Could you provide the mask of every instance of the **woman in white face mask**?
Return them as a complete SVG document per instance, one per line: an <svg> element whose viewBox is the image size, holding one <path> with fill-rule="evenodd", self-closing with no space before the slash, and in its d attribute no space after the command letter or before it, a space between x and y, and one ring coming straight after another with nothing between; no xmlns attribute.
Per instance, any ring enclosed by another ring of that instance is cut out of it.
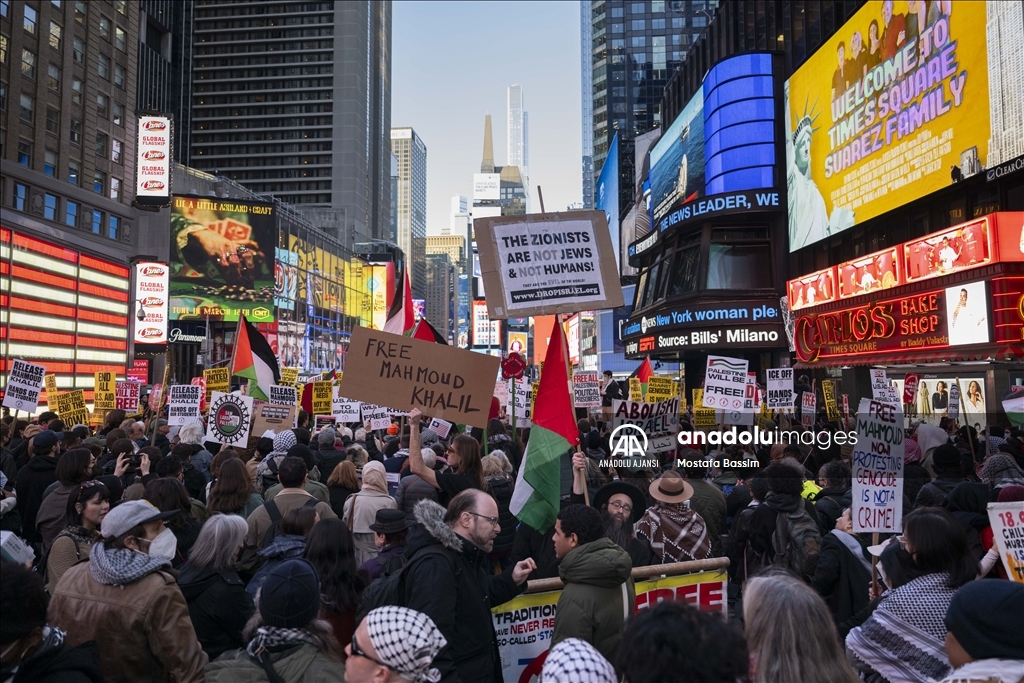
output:
<svg viewBox="0 0 1024 683"><path fill-rule="evenodd" d="M172 677L180 683L203 681L203 668L208 660L197 640L184 597L177 585L170 558L176 555L177 538L164 522L178 514L178 510L164 512L146 500L125 502L110 510L101 523L102 541L93 545L89 562L76 565L65 573L54 590L50 605L51 623L66 632L68 642L73 645L96 639L105 681L164 681Z"/></svg>

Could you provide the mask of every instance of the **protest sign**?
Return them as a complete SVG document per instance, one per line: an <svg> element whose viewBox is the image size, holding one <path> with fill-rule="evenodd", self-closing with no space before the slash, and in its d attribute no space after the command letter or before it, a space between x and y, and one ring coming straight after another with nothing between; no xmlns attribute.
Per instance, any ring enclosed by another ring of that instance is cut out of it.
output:
<svg viewBox="0 0 1024 683"><path fill-rule="evenodd" d="M299 368L295 367L284 367L286 368L281 368L280 375L279 385L295 387L298 379Z"/></svg>
<svg viewBox="0 0 1024 683"><path fill-rule="evenodd" d="M236 394L230 394L216 391L211 394L211 399L206 436L206 440L228 445L238 444L244 448L247 443L254 412L254 401L252 397Z"/></svg>
<svg viewBox="0 0 1024 683"><path fill-rule="evenodd" d="M645 398L645 402L652 403L665 401L678 394L673 389L673 381L669 378L653 376L648 379L648 390ZM595 385L597 382L597 373L593 373L595 380ZM598 392L598 406L600 402L600 396Z"/></svg>
<svg viewBox="0 0 1024 683"><path fill-rule="evenodd" d="M205 376L193 377L190 383L192 385L201 387L202 391L202 399L200 405L200 409L201 411L205 410L208 402L208 396L206 386L206 381Z"/></svg>
<svg viewBox="0 0 1024 683"><path fill-rule="evenodd" d="M335 428L337 423L337 417L333 415L314 415L314 433L317 433L328 427Z"/></svg>
<svg viewBox="0 0 1024 683"><path fill-rule="evenodd" d="M760 407L760 412L758 416L758 426L763 431L768 431L769 429L768 422L772 420L772 411L768 406L767 401L762 401Z"/></svg>
<svg viewBox="0 0 1024 683"><path fill-rule="evenodd" d="M744 411L753 413L758 410L760 403L759 389L757 385L756 377L756 373L748 372L746 380L744 403Z"/></svg>
<svg viewBox="0 0 1024 683"><path fill-rule="evenodd" d="M959 418L960 408L960 391L958 382L953 382L949 388L949 392L947 408L947 417L953 420L957 420Z"/></svg>
<svg viewBox="0 0 1024 683"><path fill-rule="evenodd" d="M362 406L362 418L364 422L369 421L371 430L386 429L392 424L389 408L364 403Z"/></svg>
<svg viewBox="0 0 1024 683"><path fill-rule="evenodd" d="M847 394L842 394L842 407L844 418L848 421L850 417L849 404L849 398Z"/></svg>
<svg viewBox="0 0 1024 683"><path fill-rule="evenodd" d="M576 211L571 213L536 214L480 218L474 221L481 273L487 293L486 301L490 320L614 308L624 305L614 247L611 242L604 211Z"/></svg>
<svg viewBox="0 0 1024 683"><path fill-rule="evenodd" d="M513 380L499 380L495 382L494 392L493 396L498 399L499 406L507 409L509 406L509 390L507 382Z"/></svg>
<svg viewBox="0 0 1024 683"><path fill-rule="evenodd" d="M599 376L597 372L576 372L573 376L574 402L575 407L599 407L601 403Z"/></svg>
<svg viewBox="0 0 1024 683"><path fill-rule="evenodd" d="M628 378L628 397L630 400L639 401L643 400L642 384L641 384L639 379L635 377Z"/></svg>
<svg viewBox="0 0 1024 683"><path fill-rule="evenodd" d="M533 399L533 386L527 376L516 380L510 380L509 386L510 401L514 401L515 409L516 424L517 428L526 428L531 426ZM511 414L511 407L508 412Z"/></svg>
<svg viewBox="0 0 1024 683"><path fill-rule="evenodd" d="M492 608L492 617L502 664L502 683L520 683L526 681L540 681L544 661L551 646L557 604L561 595L561 590L522 594L510 601ZM635 610L646 609L666 600L684 602L707 612L726 614L728 577L725 570L693 573L635 582Z"/></svg>
<svg viewBox="0 0 1024 683"><path fill-rule="evenodd" d="M13 359L2 403L3 407L30 412L34 412L38 404L38 397L44 383L45 367L18 359Z"/></svg>
<svg viewBox="0 0 1024 683"><path fill-rule="evenodd" d="M767 386L767 406L773 410L784 410L789 411L793 409L795 399L793 387L794 373L793 368L774 368L766 370Z"/></svg>
<svg viewBox="0 0 1024 683"><path fill-rule="evenodd" d="M159 410L164 393L164 387L162 383L159 383L152 385L150 393L147 400L150 409L155 411Z"/></svg>
<svg viewBox="0 0 1024 683"><path fill-rule="evenodd" d="M430 423L428 428L435 433L442 439L447 439L449 433L453 424L438 418L433 418Z"/></svg>
<svg viewBox="0 0 1024 683"><path fill-rule="evenodd" d="M332 415L333 383L331 380L320 380L313 382L312 395L312 409L313 415Z"/></svg>
<svg viewBox="0 0 1024 683"><path fill-rule="evenodd" d="M46 397L48 410L56 412L56 401L55 396L58 391L56 379L56 375L52 373L44 375L44 381L46 392Z"/></svg>
<svg viewBox="0 0 1024 683"><path fill-rule="evenodd" d="M905 405L914 405L916 402L921 374L907 373L904 378L902 402Z"/></svg>
<svg viewBox="0 0 1024 683"><path fill-rule="evenodd" d="M61 392L56 395L57 403L57 412L59 417L65 424L69 428L78 424L89 424L89 414L86 404L83 390L75 390L70 392Z"/></svg>
<svg viewBox="0 0 1024 683"><path fill-rule="evenodd" d="M854 532L882 532L899 533L902 529L904 452L903 435L903 416L898 406L865 398L860 403L857 414L857 438L851 458L853 481L852 497L853 517Z"/></svg>
<svg viewBox="0 0 1024 683"><path fill-rule="evenodd" d="M408 337L357 327L352 333L341 390L346 397L405 410L419 408L426 415L486 429L494 383L497 377L500 358Z"/></svg>
<svg viewBox="0 0 1024 683"><path fill-rule="evenodd" d="M539 382L531 382L531 391L530 395L529 402L528 414L531 416L535 413L535 405L537 396L539 391L539 387L540 383Z"/></svg>
<svg viewBox="0 0 1024 683"><path fill-rule="evenodd" d="M139 412L139 406L141 391L141 384L132 380L127 380L123 381L117 381L115 386L116 404L116 408L120 410L124 410L126 414L131 415Z"/></svg>
<svg viewBox="0 0 1024 683"><path fill-rule="evenodd" d="M214 391L226 393L230 390L230 370L226 367L217 367L204 370L203 376L205 381L206 391L205 402L209 404L212 398L212 394Z"/></svg>
<svg viewBox="0 0 1024 683"><path fill-rule="evenodd" d="M612 400L613 415L612 420L613 428L626 424L636 425L649 437L664 434L674 434L678 429L678 396L672 396L669 400L656 403L651 403L628 400Z"/></svg>
<svg viewBox="0 0 1024 683"><path fill-rule="evenodd" d="M710 408L738 410L743 408L746 389L748 366L748 360L709 355L707 359L703 397L703 407Z"/></svg>
<svg viewBox="0 0 1024 683"><path fill-rule="evenodd" d="M359 402L350 400L342 396L339 392L339 387L333 387L332 406L332 413L337 419L338 423L352 423L360 421L360 412L361 406Z"/></svg>
<svg viewBox="0 0 1024 683"><path fill-rule="evenodd" d="M94 415L102 415L109 411L116 409L117 398L116 395L116 378L115 373L109 372L96 372L94 375Z"/></svg>
<svg viewBox="0 0 1024 683"><path fill-rule="evenodd" d="M295 386L277 385L270 385L269 390L268 404L283 406L295 405L299 402Z"/></svg>
<svg viewBox="0 0 1024 683"><path fill-rule="evenodd" d="M871 368L870 372L872 395L875 400L888 400L888 390L889 382L885 370L881 369Z"/></svg>
<svg viewBox="0 0 1024 683"><path fill-rule="evenodd" d="M256 407L252 433L261 436L268 430L277 433L281 431L294 428L297 418L297 408L294 404L289 406L278 406L264 403Z"/></svg>
<svg viewBox="0 0 1024 683"><path fill-rule="evenodd" d="M835 421L841 418L836 397L835 382L831 380L822 380L821 385L824 403L829 421Z"/></svg>
<svg viewBox="0 0 1024 683"><path fill-rule="evenodd" d="M1013 581L1024 584L1024 501L1013 501L1015 502L988 503L987 508L988 516L993 534L994 543L1008 577Z"/></svg>
<svg viewBox="0 0 1024 683"><path fill-rule="evenodd" d="M167 419L169 426L180 426L194 422L200 417L200 404L203 398L202 387L191 385L171 385L169 389L169 399Z"/></svg>
<svg viewBox="0 0 1024 683"><path fill-rule="evenodd" d="M717 410L703 407L703 389L692 389L694 412L694 427L697 429L713 429L717 427L718 423Z"/></svg>
<svg viewBox="0 0 1024 683"><path fill-rule="evenodd" d="M801 423L805 426L813 427L816 414L816 395L814 391L806 391L801 396Z"/></svg>

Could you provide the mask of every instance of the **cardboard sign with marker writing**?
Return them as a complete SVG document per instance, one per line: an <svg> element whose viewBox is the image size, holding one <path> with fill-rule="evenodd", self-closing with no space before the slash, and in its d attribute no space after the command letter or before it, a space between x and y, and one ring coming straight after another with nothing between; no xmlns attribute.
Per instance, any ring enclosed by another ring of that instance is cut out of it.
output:
<svg viewBox="0 0 1024 683"><path fill-rule="evenodd" d="M256 408L253 429L253 433L260 436L268 430L272 430L276 433L285 430L294 428L297 414L297 409L295 405L287 406L280 406L268 404L262 404Z"/></svg>
<svg viewBox="0 0 1024 683"><path fill-rule="evenodd" d="M478 427L485 428L500 361L498 357L358 327L353 331L340 392L349 398L406 410L418 407L426 415Z"/></svg>

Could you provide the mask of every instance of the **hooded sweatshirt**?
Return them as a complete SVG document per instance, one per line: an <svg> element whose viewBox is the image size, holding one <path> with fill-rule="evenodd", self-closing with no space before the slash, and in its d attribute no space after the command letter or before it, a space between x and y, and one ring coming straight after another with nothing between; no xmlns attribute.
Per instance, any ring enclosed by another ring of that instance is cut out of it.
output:
<svg viewBox="0 0 1024 683"><path fill-rule="evenodd" d="M10 673L14 671L12 683L102 683L103 678L98 651L95 642L86 642L74 648L64 642L65 634L61 630L46 625L43 629L43 641L32 655L19 663L16 669L8 670L6 666L0 672L0 680L7 681Z"/></svg>

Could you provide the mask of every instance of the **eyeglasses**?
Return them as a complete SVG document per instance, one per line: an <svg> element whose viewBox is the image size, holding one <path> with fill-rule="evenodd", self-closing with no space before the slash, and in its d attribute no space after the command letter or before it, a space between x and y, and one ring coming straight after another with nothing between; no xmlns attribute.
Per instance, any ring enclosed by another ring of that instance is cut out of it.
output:
<svg viewBox="0 0 1024 683"><path fill-rule="evenodd" d="M472 515L483 519L487 521L494 526L500 526L500 517L492 517L486 516L473 512L468 513Z"/></svg>
<svg viewBox="0 0 1024 683"><path fill-rule="evenodd" d="M626 514L631 514L633 508L629 505L625 504L616 501L614 502L610 502L607 504L607 508L621 511Z"/></svg>
<svg viewBox="0 0 1024 683"><path fill-rule="evenodd" d="M353 634L350 647L352 656L357 656L365 658L373 662L378 665L388 669L389 670L394 670L393 667L386 664L375 658L370 656L364 651L360 647L357 641L355 632Z"/></svg>

